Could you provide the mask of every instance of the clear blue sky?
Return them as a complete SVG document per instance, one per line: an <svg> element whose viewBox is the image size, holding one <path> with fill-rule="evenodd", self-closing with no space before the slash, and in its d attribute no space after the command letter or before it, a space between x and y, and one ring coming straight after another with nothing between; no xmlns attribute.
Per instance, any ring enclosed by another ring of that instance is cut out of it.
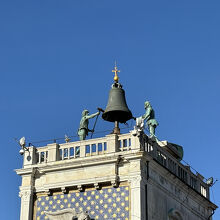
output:
<svg viewBox="0 0 220 220"><path fill-rule="evenodd" d="M166 140L182 145L185 153L184 159L207 178L211 176L220 179L219 157L220 153L220 39L220 0L186 0L182 1L172 0L148 0L140 1L110 0L34 0L0 0L0 117L1 135L1 182L0 219L14 220L19 219L20 200L18 196L18 188L21 183L21 179L13 170L22 166L22 158L19 154L19 147L12 138L26 136L28 142L62 137L66 134L75 136L82 110L87 107L92 114L98 106L105 108L107 102L109 89L113 79L112 69L116 58L120 71L120 80L126 91L127 102L134 116L138 116L144 113L144 101L150 100L155 110L157 119L160 124L157 129L157 136L162 140ZM220 206L220 181L212 187L211 199ZM97 131L111 129L113 125L100 119L97 125ZM220 219L219 209L214 216L214 220Z"/></svg>

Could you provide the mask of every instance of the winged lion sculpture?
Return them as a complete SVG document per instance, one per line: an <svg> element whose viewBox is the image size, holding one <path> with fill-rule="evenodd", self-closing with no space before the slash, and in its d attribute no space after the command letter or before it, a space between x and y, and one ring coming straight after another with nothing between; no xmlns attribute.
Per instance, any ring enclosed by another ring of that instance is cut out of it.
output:
<svg viewBox="0 0 220 220"><path fill-rule="evenodd" d="M60 210L53 212L47 212L45 211L46 216L50 219L48 220L91 220L87 212L81 211L83 212L76 212L74 208L73 209L69 208L67 209Z"/></svg>

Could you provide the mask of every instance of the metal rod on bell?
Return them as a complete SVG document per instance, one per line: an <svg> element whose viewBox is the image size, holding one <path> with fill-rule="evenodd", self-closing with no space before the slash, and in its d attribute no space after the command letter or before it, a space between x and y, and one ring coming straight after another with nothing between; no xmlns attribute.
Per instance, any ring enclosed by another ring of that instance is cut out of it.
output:
<svg viewBox="0 0 220 220"><path fill-rule="evenodd" d="M115 134L120 134L119 122L117 121L115 121L115 126L113 132Z"/></svg>

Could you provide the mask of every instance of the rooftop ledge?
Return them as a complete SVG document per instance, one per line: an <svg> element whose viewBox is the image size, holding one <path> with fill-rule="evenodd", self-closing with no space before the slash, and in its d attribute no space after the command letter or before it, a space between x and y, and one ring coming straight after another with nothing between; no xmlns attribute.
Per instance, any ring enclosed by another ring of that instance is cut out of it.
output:
<svg viewBox="0 0 220 220"><path fill-rule="evenodd" d="M154 160L194 190L207 199L209 199L209 186L204 181L204 177L198 173L194 174L189 167L182 164L179 160L177 153L166 141L161 142L162 144L152 140L145 134L137 135L133 135L131 130L131 133L116 135L118 134L110 134L105 136L105 137L73 142L64 143L60 144L54 143L41 147L29 146L29 151L25 151L23 165L23 169L17 170L17 173L21 175L27 170L31 168L38 167L42 169L46 169L45 165L50 166L54 166L54 169L57 169L56 164L62 166L63 161L68 159L68 162L78 162L78 166L82 164L90 159L99 157L102 161L106 158L122 154L125 155L129 154L130 155L134 153L143 152L148 155ZM67 163L65 163L65 167L67 168Z"/></svg>

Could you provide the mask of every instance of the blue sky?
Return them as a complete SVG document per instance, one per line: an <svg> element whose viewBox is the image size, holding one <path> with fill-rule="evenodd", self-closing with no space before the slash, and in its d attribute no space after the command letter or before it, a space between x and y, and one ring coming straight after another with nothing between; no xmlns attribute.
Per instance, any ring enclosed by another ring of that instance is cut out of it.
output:
<svg viewBox="0 0 220 220"><path fill-rule="evenodd" d="M28 142L38 141L62 137L66 134L70 135L76 135L82 110L87 107L91 113L95 112L97 107L106 108L109 90L113 80L112 70L116 59L121 72L119 76L126 92L127 102L134 116L141 116L144 112L144 101L150 100L155 110L159 125L156 131L158 138L182 145L184 149L184 160L207 178L211 176L220 180L219 156L220 152L220 104L219 100L220 88L220 12L220 0L186 0L182 1L170 0L139 1L75 0L44 0L30 1L1 0L0 5L0 102L1 145L3 157L1 158L2 176L0 183L2 191L0 203L1 210L0 215L1 219L19 219L20 200L18 196L18 188L21 183L21 179L13 170L22 166L22 158L18 153L19 147L12 138L25 136ZM211 200L219 205L220 192L219 181L212 187ZM96 131L104 131L112 128L113 124L98 119ZM220 211L217 210L213 220L220 219ZM102 136L100 132L93 137ZM90 121L91 128L95 121ZM132 125L131 121L127 124Z"/></svg>

